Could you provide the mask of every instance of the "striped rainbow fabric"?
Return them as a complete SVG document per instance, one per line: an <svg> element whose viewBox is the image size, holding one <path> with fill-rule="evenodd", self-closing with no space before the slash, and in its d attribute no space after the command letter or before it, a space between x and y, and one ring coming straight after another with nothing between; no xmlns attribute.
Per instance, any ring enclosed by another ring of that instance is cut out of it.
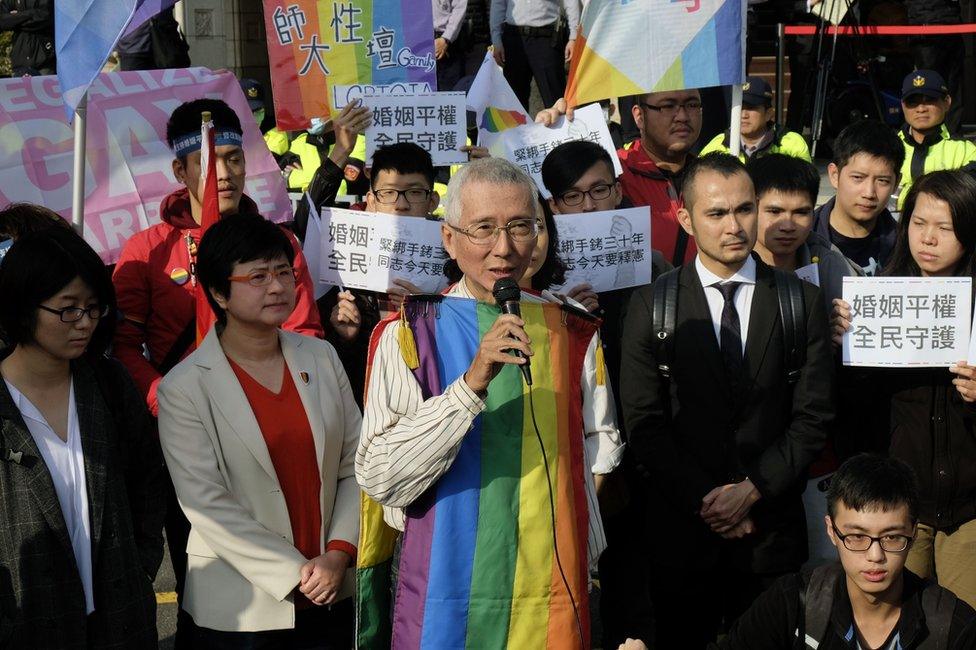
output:
<svg viewBox="0 0 976 650"><path fill-rule="evenodd" d="M492 133L498 133L527 123L526 117L523 112L512 110L506 110L490 106L485 109L482 117L480 128Z"/></svg>
<svg viewBox="0 0 976 650"><path fill-rule="evenodd" d="M540 445L532 422L527 393L517 366L509 365L491 382L485 408L464 440L452 468L408 511L399 560L399 579L392 625L392 646L399 649L492 648L570 650L589 646L586 549L588 514L583 482L584 460L580 378L586 350L598 325L557 305L522 302L522 316L533 345L533 402L553 482L557 540L561 562L578 609L586 641L580 642L573 609L555 559L548 487ZM446 297L436 302L410 302L397 328L408 322L410 335L399 334L401 348L415 345L414 373L427 396L437 395L466 371L482 337L500 314L497 307L462 298ZM396 534L383 523L381 507L364 495L357 572L357 640L359 648L391 648L388 576ZM394 318L376 328L370 346L370 366L382 329L397 322Z"/></svg>

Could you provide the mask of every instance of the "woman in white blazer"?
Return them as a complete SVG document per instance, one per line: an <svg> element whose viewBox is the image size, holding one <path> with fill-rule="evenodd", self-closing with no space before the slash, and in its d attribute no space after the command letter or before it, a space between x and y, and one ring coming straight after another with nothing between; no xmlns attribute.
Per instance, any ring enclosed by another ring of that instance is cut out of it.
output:
<svg viewBox="0 0 976 650"><path fill-rule="evenodd" d="M359 489L354 476L354 458L362 419L345 373L333 348L327 342L280 330L295 304L294 249L278 227L256 215L233 215L211 226L200 243L196 265L197 277L218 320L198 348L166 376L159 389L159 435L178 499L192 527L187 546L188 565L183 607L199 628L193 645L200 648L347 648L352 646L353 625L351 599L358 528Z"/></svg>

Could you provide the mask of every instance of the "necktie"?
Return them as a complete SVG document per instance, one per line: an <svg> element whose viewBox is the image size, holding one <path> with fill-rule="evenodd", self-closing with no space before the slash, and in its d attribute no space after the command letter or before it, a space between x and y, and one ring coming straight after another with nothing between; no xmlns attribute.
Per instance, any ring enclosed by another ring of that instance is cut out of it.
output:
<svg viewBox="0 0 976 650"><path fill-rule="evenodd" d="M740 282L727 282L715 286L723 294L724 304L721 316L720 337L720 344L723 361L730 380L736 384L742 373L743 357L741 333L739 316L734 303L735 292L741 284Z"/></svg>

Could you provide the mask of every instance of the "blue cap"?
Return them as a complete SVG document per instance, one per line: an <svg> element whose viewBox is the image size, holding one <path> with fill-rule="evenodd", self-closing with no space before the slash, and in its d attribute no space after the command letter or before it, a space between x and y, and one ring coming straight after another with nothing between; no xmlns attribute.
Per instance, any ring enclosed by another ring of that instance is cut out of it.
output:
<svg viewBox="0 0 976 650"><path fill-rule="evenodd" d="M742 88L743 92L742 103L754 106L772 106L773 94L770 84L762 78L757 76L749 76Z"/></svg>
<svg viewBox="0 0 976 650"><path fill-rule="evenodd" d="M903 100L913 95L920 95L937 98L944 98L949 95L947 86L942 76L937 71L921 69L913 71L906 76L903 82L901 99Z"/></svg>
<svg viewBox="0 0 976 650"><path fill-rule="evenodd" d="M250 110L254 111L265 107L264 100L264 89L261 83L254 79L246 78L240 80L240 86L247 100Z"/></svg>

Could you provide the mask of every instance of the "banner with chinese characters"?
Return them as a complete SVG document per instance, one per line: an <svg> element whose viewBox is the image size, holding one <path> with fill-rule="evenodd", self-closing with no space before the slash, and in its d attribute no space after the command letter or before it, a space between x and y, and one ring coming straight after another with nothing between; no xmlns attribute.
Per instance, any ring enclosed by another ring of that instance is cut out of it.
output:
<svg viewBox="0 0 976 650"><path fill-rule="evenodd" d="M277 127L283 130L298 130L308 128L312 117L329 117L334 86L387 85L402 83L423 84L423 88L436 89L436 65L433 48L432 3L428 0L263 0Z"/></svg>
<svg viewBox="0 0 976 650"><path fill-rule="evenodd" d="M493 156L505 158L517 165L532 177L543 196L549 198L550 194L543 184L541 173L542 164L547 154L558 145L573 140L587 140L602 145L609 153L614 165L614 176L622 175L622 169L601 108L597 103L575 111L573 122L563 117L549 128L535 123L528 123L501 131L489 147Z"/></svg>
<svg viewBox="0 0 976 650"><path fill-rule="evenodd" d="M559 253L566 266L566 282L560 287L554 287L553 291L566 291L584 283L590 284L595 292L601 292L649 284L652 276L651 257L651 230L650 207L644 207L578 214L559 214L554 216L559 240Z"/></svg>
<svg viewBox="0 0 976 650"><path fill-rule="evenodd" d="M332 285L386 293L396 279L407 280L426 293L435 293L449 284L442 268L448 257L443 247L441 236L441 220L416 217L404 217L350 210L325 208L321 214L321 252L319 258L319 276L322 282Z"/></svg>
<svg viewBox="0 0 976 650"><path fill-rule="evenodd" d="M843 338L843 364L855 366L926 367L947 367L968 358L972 310L971 299L971 278L871 277L845 277L843 283L843 298L851 307L851 327Z"/></svg>
<svg viewBox="0 0 976 650"><path fill-rule="evenodd" d="M366 160L370 161L377 148L388 144L411 142L420 146L431 154L434 166L445 166L468 161L467 154L459 150L466 143L466 121L465 94L461 92L446 92L421 95L387 95L363 98L363 103L372 110L372 121L366 132Z"/></svg>

